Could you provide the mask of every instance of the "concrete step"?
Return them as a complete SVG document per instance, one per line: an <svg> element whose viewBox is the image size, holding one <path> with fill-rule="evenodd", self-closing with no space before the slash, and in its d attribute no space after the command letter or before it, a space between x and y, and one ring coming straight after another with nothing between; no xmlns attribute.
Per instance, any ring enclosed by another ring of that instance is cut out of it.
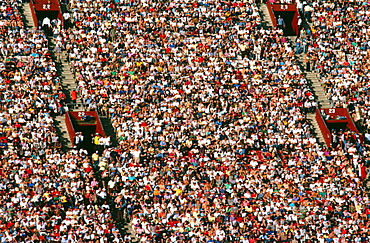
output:
<svg viewBox="0 0 370 243"><path fill-rule="evenodd" d="M133 243L137 243L140 242L139 239L133 230L131 226L131 223L126 223L124 227L123 226L123 230L131 236L132 240Z"/></svg>
<svg viewBox="0 0 370 243"><path fill-rule="evenodd" d="M69 90L71 90L75 88L76 86L77 88L76 84L72 83L65 83L61 86L69 87Z"/></svg>
<svg viewBox="0 0 370 243"><path fill-rule="evenodd" d="M25 22L25 27L28 28L34 28L35 26L32 16L31 10L30 8L30 4L28 3L24 3L22 6L22 10Z"/></svg>
<svg viewBox="0 0 370 243"><path fill-rule="evenodd" d="M71 84L66 84L62 86L65 90L65 92L66 90L68 94L69 93L77 87Z"/></svg>
<svg viewBox="0 0 370 243"><path fill-rule="evenodd" d="M63 84L62 86L66 88L66 92L67 90L69 94L70 92L71 91L76 88L76 85L74 84Z"/></svg>
<svg viewBox="0 0 370 243"><path fill-rule="evenodd" d="M312 128L315 134L315 137L319 143L324 144L325 144L325 141L322 133L318 124L316 120L316 116L317 115L309 113L311 114L307 114L307 118L311 123L313 127Z"/></svg>
<svg viewBox="0 0 370 243"><path fill-rule="evenodd" d="M33 23L32 14L31 12L24 12L24 14L27 20L28 21L32 20ZM31 19L29 19L30 16Z"/></svg>
<svg viewBox="0 0 370 243"><path fill-rule="evenodd" d="M66 75L68 76L64 75L61 77L65 80L74 80L75 82L75 78L72 76Z"/></svg>
<svg viewBox="0 0 370 243"><path fill-rule="evenodd" d="M323 91L319 89L313 89L315 93L317 96L321 96L326 98L326 93Z"/></svg>
<svg viewBox="0 0 370 243"><path fill-rule="evenodd" d="M317 82L313 82L312 85L312 87L322 88L323 89L324 88L321 84Z"/></svg>
<svg viewBox="0 0 370 243"><path fill-rule="evenodd" d="M261 4L259 8L260 10L260 14L262 19L262 23L263 22L268 26L273 26L269 12L267 8L266 4Z"/></svg>
<svg viewBox="0 0 370 243"><path fill-rule="evenodd" d="M311 88L316 96L317 97L317 101L322 108L329 108L331 107L330 102L327 98L325 89L322 85L318 80L316 73L312 72L308 73L306 73L306 78L312 81Z"/></svg>
<svg viewBox="0 0 370 243"><path fill-rule="evenodd" d="M68 149L72 148L72 144L70 140L70 139L65 122L65 117L64 115L62 116L56 116L54 119L58 134L58 135L60 138L64 148L67 149Z"/></svg>
<svg viewBox="0 0 370 243"><path fill-rule="evenodd" d="M330 104L330 103L327 99L320 97L318 97L317 102L319 102L321 104L325 103L326 104Z"/></svg>

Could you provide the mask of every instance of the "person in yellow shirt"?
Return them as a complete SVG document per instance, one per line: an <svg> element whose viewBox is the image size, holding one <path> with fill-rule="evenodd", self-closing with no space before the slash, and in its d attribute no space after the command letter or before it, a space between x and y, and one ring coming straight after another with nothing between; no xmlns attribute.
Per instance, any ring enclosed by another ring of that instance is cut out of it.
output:
<svg viewBox="0 0 370 243"><path fill-rule="evenodd" d="M215 221L216 217L213 215L211 216L210 214L208 218L209 222L211 222Z"/></svg>
<svg viewBox="0 0 370 243"><path fill-rule="evenodd" d="M63 195L63 196L60 197L60 200L63 205L66 205L68 202L67 197Z"/></svg>
<svg viewBox="0 0 370 243"><path fill-rule="evenodd" d="M177 196L179 196L183 191L183 190L179 188L175 188L174 190Z"/></svg>
<svg viewBox="0 0 370 243"><path fill-rule="evenodd" d="M100 138L99 134L97 134L94 136L94 140L93 141L95 145L98 145L99 143L99 138Z"/></svg>
<svg viewBox="0 0 370 243"><path fill-rule="evenodd" d="M96 136L94 136L92 141L94 146L94 149L98 151L99 154L101 152L101 148L99 147L103 147L99 145L99 142L100 136L97 132L95 135Z"/></svg>
<svg viewBox="0 0 370 243"><path fill-rule="evenodd" d="M97 150L96 152L92 154L93 165L95 169L96 169L99 163L99 153Z"/></svg>
<svg viewBox="0 0 370 243"><path fill-rule="evenodd" d="M51 200L50 193L46 192L43 194L43 197L47 200L45 201L50 201Z"/></svg>

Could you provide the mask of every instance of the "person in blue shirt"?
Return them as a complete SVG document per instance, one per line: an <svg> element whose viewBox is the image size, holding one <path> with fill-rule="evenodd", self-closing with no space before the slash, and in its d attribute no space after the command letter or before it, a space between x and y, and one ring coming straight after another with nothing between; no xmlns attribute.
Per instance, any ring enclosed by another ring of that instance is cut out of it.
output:
<svg viewBox="0 0 370 243"><path fill-rule="evenodd" d="M279 15L277 21L277 27L284 30L285 28L285 22L283 18Z"/></svg>

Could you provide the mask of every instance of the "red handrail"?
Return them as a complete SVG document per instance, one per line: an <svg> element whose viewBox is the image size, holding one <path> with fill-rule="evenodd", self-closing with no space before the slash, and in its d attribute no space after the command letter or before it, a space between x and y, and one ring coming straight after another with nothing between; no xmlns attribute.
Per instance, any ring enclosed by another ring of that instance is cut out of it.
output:
<svg viewBox="0 0 370 243"><path fill-rule="evenodd" d="M328 127L327 126L325 121L321 114L320 109L316 109L316 115L315 117L317 122L319 126L325 141L326 145L329 147L331 147L332 139L332 135Z"/></svg>
<svg viewBox="0 0 370 243"><path fill-rule="evenodd" d="M68 111L67 113L66 111L65 120L65 121L68 133L69 136L72 144L74 147L74 139L76 131L74 130L71 118Z"/></svg>

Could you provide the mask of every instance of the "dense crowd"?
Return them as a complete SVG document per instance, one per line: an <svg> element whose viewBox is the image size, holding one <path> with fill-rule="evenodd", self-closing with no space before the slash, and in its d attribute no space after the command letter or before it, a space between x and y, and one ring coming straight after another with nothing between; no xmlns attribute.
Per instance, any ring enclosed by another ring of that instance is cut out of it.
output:
<svg viewBox="0 0 370 243"><path fill-rule="evenodd" d="M368 103L367 86L367 54L369 47L367 40L367 28L366 5L355 3L335 3L322 1L322 5L316 7L312 17L311 42L309 48L309 53L311 54L313 65L320 74L323 82L327 89L328 97L332 102L334 107L347 107L352 111L356 105L364 105Z"/></svg>
<svg viewBox="0 0 370 243"><path fill-rule="evenodd" d="M48 40L41 30L26 30L20 19L18 2L6 1L4 8L8 14L1 16L1 54L7 58L1 72L2 92L1 177L0 186L3 205L0 212L1 242L123 242L131 239L121 237L116 223L127 218L134 234L142 242L369 242L370 214L369 199L361 179L362 167L369 163L368 144L363 144L357 135L346 131L333 132L338 138L331 149L319 144L311 133L312 126L306 118L317 106L311 89L295 58L296 50L279 28L263 27L258 6L253 0L229 1L94 1L70 0L71 28L63 28L56 22L50 27L58 52L65 51L76 78L76 94L87 110L95 110L111 119L119 143L117 147L105 146L90 157L83 147L63 153L53 122L53 114L62 114L66 97L61 90L59 78L47 47ZM362 44L366 35L359 35L351 24L357 16L366 24L366 5L318 2L302 3L304 14L312 24L312 29L301 33L302 48L313 69L318 71L335 107L348 107L351 111L366 110L366 44ZM354 58L356 47L365 45L364 56L351 63L347 58Z"/></svg>
<svg viewBox="0 0 370 243"><path fill-rule="evenodd" d="M362 115L357 118L363 120L364 129L369 129L369 117L367 113L369 109L368 80L368 64L367 64L369 45L368 40L369 26L367 14L367 2L338 2L320 1L320 5L316 4L315 9L312 14L312 23L310 33L310 44L308 48L313 66L317 70L326 89L328 98L330 99L334 107L343 107L355 112L356 106Z"/></svg>
<svg viewBox="0 0 370 243"><path fill-rule="evenodd" d="M71 1L71 6L75 27L62 33L62 39L68 40L67 49L78 83L78 88L82 101L88 103L88 107L109 116L116 130L119 148L105 150L100 170L105 175L109 193L115 200L117 210L125 210L132 220L132 226L141 242L216 242L331 241L366 240L368 227L369 201L359 176L368 152L351 148L355 145L352 140L345 141L351 149L349 156L346 150L326 149L320 146L310 132L311 127L305 116L317 106L307 82L294 58L295 51L280 29L267 29L263 27L256 3L251 1L185 3L181 1L169 2L146 1L142 2L89 3L82 1ZM315 57L314 51L305 40L302 50ZM306 15L310 17L314 7L301 6Z"/></svg>
<svg viewBox="0 0 370 243"><path fill-rule="evenodd" d="M62 114L66 96L62 90L56 67L48 49L48 40L42 30L26 29L23 24L20 9L21 1L2 1L0 20L0 50L2 61L0 69L1 94L0 119L0 177L0 242L124 242L110 212L110 207L107 203L107 194L101 186L94 173L87 151L82 148L78 150L74 149L68 152L62 152L61 145L54 123L54 115Z"/></svg>
<svg viewBox="0 0 370 243"><path fill-rule="evenodd" d="M369 25L366 2L340 2L320 1L320 4L316 3L311 4L314 11L312 11L311 26L307 33L304 34L304 38L307 39L306 48L309 62L311 62L313 70L317 72L326 91L328 99L332 102L332 107L341 108L339 107L348 108L357 126L364 137L365 141L365 150L368 150L370 126L369 111L368 63L367 63L369 46L368 39L368 32ZM361 153L364 149L362 145L357 142L356 149ZM343 136L349 132L338 134L339 131L334 132L335 138ZM342 148L347 151L350 145ZM355 135L359 137L360 133ZM346 139L339 139L342 141Z"/></svg>

